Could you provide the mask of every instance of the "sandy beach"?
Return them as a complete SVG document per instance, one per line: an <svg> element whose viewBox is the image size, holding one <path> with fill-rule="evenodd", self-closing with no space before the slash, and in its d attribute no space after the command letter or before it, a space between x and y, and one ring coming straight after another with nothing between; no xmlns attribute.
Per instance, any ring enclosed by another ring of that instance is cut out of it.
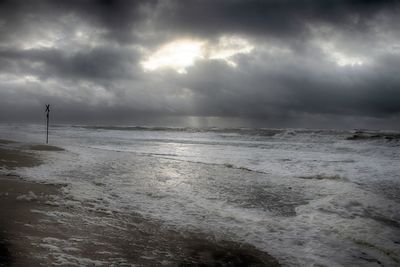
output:
<svg viewBox="0 0 400 267"><path fill-rule="evenodd" d="M128 214L105 210L92 209L91 204L71 205L72 200L62 192L65 184L44 184L28 181L12 172L16 168L37 166L46 160L46 153L63 153L63 149L52 146L25 144L0 140L0 164L1 168L0 185L0 204L1 208L0 225L0 266L148 266L279 266L278 261L266 253L246 244L221 240L214 237L175 228L158 221L144 218L133 211Z"/></svg>

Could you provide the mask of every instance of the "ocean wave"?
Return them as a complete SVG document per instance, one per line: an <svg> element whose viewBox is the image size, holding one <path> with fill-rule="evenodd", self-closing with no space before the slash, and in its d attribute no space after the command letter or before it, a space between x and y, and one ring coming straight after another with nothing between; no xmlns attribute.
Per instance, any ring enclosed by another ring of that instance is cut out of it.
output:
<svg viewBox="0 0 400 267"><path fill-rule="evenodd" d="M337 175L330 175L316 174L318 175L304 176L299 176L298 178L302 179L315 180L345 180L345 178L341 177L342 176L335 174Z"/></svg>
<svg viewBox="0 0 400 267"><path fill-rule="evenodd" d="M287 129L280 129L258 128L220 128L212 127L206 128L184 127L164 127L142 126L97 126L75 125L74 128L81 128L95 130L106 130L129 131L158 131L162 132L166 131L171 132L184 132L193 133L200 132L198 133L207 132L219 133L232 134L238 134L260 136L274 136L281 133L288 131Z"/></svg>
<svg viewBox="0 0 400 267"><path fill-rule="evenodd" d="M356 131L354 134L346 138L348 140L373 140L382 139L390 141L394 140L395 141L399 141L400 139L400 133L396 132L389 132L371 131Z"/></svg>

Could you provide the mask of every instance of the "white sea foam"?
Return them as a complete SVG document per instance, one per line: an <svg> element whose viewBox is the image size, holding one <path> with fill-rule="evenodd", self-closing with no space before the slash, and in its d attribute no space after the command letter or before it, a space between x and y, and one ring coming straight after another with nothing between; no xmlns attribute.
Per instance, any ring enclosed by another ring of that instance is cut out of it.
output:
<svg viewBox="0 0 400 267"><path fill-rule="evenodd" d="M33 200L37 200L38 198L37 196L34 192L30 191L26 194L23 194L16 197L17 200L22 201L28 201L28 202Z"/></svg>

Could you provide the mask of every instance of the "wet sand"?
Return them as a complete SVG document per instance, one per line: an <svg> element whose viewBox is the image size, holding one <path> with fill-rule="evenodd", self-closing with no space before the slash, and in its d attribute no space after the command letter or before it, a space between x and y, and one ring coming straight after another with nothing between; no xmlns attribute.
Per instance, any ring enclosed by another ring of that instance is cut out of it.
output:
<svg viewBox="0 0 400 267"><path fill-rule="evenodd" d="M13 170L18 167L33 167L43 162L43 154L37 155L35 151L49 151L47 153L63 153L61 149L53 146L29 145L0 140L0 205L0 266L50 266L54 265L65 266L138 266L279 266L278 261L266 253L246 244L222 240L202 234L174 228L157 221L144 218L133 211L128 213L94 209L88 204L73 205L71 200L63 191L63 186L42 184L26 181L20 177L13 175Z"/></svg>
<svg viewBox="0 0 400 267"><path fill-rule="evenodd" d="M40 238L46 237L48 233L41 227L36 227L42 218L31 212L31 210L48 210L49 208L45 203L51 195L58 194L56 185L47 185L32 183L20 180L14 176L0 176L0 203L1 207L0 226L2 245L0 253L1 264L7 266L11 263L14 264L9 266L40 266L39 262L35 259L35 254L41 252L35 246L31 246L29 240L31 237Z"/></svg>

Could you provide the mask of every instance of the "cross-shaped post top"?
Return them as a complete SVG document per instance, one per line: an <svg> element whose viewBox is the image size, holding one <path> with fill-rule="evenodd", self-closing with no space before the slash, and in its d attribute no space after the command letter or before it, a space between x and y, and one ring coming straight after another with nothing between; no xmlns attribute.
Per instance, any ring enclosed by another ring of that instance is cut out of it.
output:
<svg viewBox="0 0 400 267"><path fill-rule="evenodd" d="M50 104L46 105L46 111L44 112L50 112Z"/></svg>

